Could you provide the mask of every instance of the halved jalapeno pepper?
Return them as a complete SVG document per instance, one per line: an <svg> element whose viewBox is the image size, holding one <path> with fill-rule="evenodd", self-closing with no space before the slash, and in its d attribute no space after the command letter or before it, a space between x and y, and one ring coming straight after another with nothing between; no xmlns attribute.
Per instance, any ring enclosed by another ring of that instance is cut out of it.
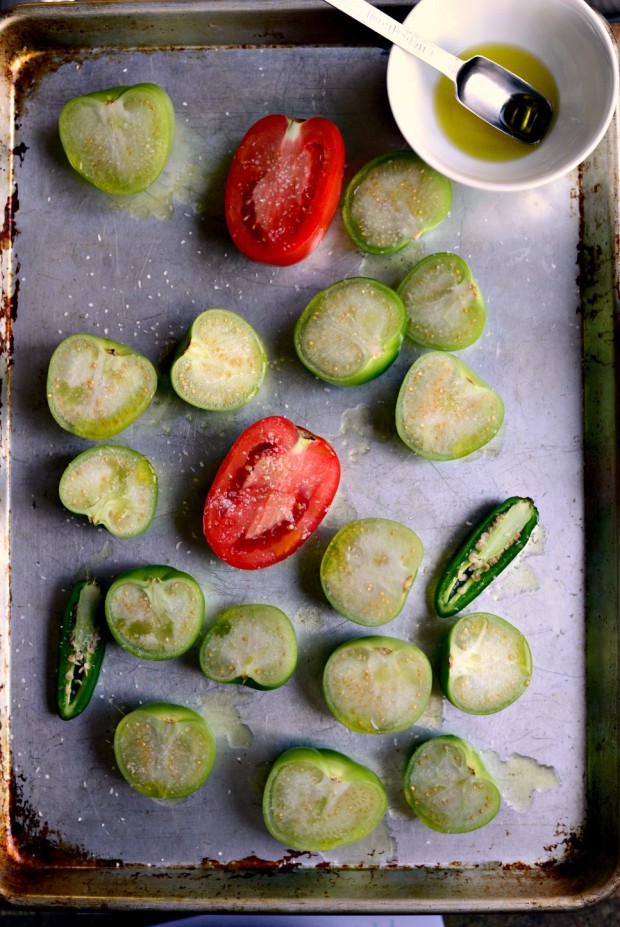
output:
<svg viewBox="0 0 620 927"><path fill-rule="evenodd" d="M532 499L514 496L493 509L490 513L476 528L451 559L437 586L435 594L435 609L442 618L456 614L480 594L516 556L524 547L538 521L538 512Z"/></svg>
<svg viewBox="0 0 620 927"><path fill-rule="evenodd" d="M59 716L64 720L71 720L83 712L90 701L98 678L106 646L106 638L103 632L105 625L102 590L98 582L93 579L76 582L72 587L63 615L60 632L57 687L57 707Z"/></svg>

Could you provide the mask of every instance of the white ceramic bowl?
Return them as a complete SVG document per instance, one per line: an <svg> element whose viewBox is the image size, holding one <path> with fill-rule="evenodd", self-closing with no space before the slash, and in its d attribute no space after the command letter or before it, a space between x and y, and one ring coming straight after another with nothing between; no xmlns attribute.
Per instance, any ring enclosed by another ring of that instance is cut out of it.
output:
<svg viewBox="0 0 620 927"><path fill-rule="evenodd" d="M618 51L606 21L583 0L420 0L404 21L409 28L456 55L482 43L497 43L518 46L543 61L554 77L559 93L559 105L556 119L548 135L525 156L506 161L485 160L465 153L448 139L438 122L434 99L439 72L397 47L392 48L388 65L387 84L389 100L397 124L405 140L426 162L451 179L473 187L495 190L518 190L539 186L569 172L586 158L601 140L611 121L618 95Z"/></svg>

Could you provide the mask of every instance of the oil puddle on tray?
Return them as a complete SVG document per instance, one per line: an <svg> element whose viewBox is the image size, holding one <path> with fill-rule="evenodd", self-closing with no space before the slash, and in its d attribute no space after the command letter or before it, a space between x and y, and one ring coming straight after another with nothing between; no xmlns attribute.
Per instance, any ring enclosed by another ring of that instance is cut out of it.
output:
<svg viewBox="0 0 620 927"><path fill-rule="evenodd" d="M503 761L495 751L484 751L483 758L488 770L495 780L506 802L517 811L521 812L529 809L534 800L535 793L555 789L560 786L560 781L554 768L540 764L534 758L517 754L513 754Z"/></svg>
<svg viewBox="0 0 620 927"><path fill-rule="evenodd" d="M230 692L213 689L200 696L200 704L199 708L204 714L215 736L226 738L230 747L237 749L245 748L251 745L253 738L251 730L242 720L239 706L251 701L251 693L238 692L238 687L234 687L235 691Z"/></svg>

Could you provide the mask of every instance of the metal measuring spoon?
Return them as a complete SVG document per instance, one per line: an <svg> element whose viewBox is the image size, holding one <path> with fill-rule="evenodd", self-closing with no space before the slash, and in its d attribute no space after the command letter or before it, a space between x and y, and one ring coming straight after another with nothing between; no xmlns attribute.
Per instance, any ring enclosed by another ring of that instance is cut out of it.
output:
<svg viewBox="0 0 620 927"><path fill-rule="evenodd" d="M508 135L528 144L539 143L546 133L552 120L552 107L546 97L521 78L486 57L475 56L465 61L435 45L364 0L325 0L329 3L406 51L416 56L441 72L455 83L457 100L470 111L485 121Z"/></svg>

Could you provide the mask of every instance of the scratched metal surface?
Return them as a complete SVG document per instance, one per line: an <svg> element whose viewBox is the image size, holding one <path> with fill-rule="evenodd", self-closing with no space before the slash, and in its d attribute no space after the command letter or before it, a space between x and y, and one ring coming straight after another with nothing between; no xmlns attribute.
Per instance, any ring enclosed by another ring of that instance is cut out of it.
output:
<svg viewBox="0 0 620 927"><path fill-rule="evenodd" d="M337 217L322 245L304 263L284 270L252 265L230 246L223 219L222 190L230 157L248 125L269 112L332 117L344 131L348 177L373 155L403 145L389 113L384 86L387 53L367 36L347 45L333 16L316 3L216 3L84 6L16 10L2 25L14 72L3 99L4 183L7 201L3 263L7 373L2 403L4 507L10 574L2 636L4 813L2 892L13 903L133 906L159 904L194 909L467 910L574 905L606 893L617 878L617 653L613 390L614 353L608 337L614 313L616 125L584 169L537 191L516 195L480 193L455 185L453 208L444 224L394 257L368 257L354 251ZM404 612L382 631L417 642L433 658L444 625L430 611L425 598L436 567L473 519L511 494L532 495L540 510L541 528L526 554L475 603L521 627L533 650L534 678L523 699L496 716L477 718L458 713L437 692L418 726L395 737L364 737L343 729L327 712L319 689L322 664L334 644L364 632L329 609L316 578L322 550L335 531L351 518L382 515L407 522L424 541L425 558ZM398 386L418 351L408 343L389 372L363 387L337 389L313 378L298 364L292 344L293 322L318 288L357 273L395 285L418 258L437 250L455 250L469 261L489 304L486 333L461 357L503 395L506 425L487 449L463 461L435 464L416 458L398 441L392 417ZM127 567L167 562L193 574L205 590L208 620L231 603L265 601L285 609L298 631L301 658L294 679L281 689L266 693L212 684L199 672L196 650L166 665L138 661L111 644L88 712L68 724L55 717L53 697L58 622L70 583L88 574L107 582ZM161 488L157 516L147 534L122 542L63 511L56 491L67 461L90 444L62 432L51 419L45 400L46 363L60 338L81 330L106 335L143 351L162 373L152 408L116 440L148 455L158 470ZM333 442L344 472L337 499L318 533L290 560L254 575L237 572L214 559L201 535L204 494L222 456L245 425L272 412L286 415ZM260 795L269 764L283 749L300 742L336 748L373 767L387 786L391 807L384 821L365 841L327 854L293 854L270 838L261 821ZM66 164L55 130L63 102L88 90L145 80L162 83L174 101L179 127L170 166L150 191L127 201L108 197L81 181ZM118 718L140 703L162 699L184 703L205 714L217 735L217 765L205 788L180 804L155 803L131 791L115 769L111 744ZM218 305L242 313L263 336L270 359L270 373L257 399L234 415L201 414L173 397L165 377L170 351L197 313ZM427 830L407 812L400 777L414 742L439 732L455 732L475 744L498 777L505 799L495 822L473 834L450 837ZM587 595L586 576L595 572L597 595ZM600 842L591 845L587 821L596 822Z"/></svg>

